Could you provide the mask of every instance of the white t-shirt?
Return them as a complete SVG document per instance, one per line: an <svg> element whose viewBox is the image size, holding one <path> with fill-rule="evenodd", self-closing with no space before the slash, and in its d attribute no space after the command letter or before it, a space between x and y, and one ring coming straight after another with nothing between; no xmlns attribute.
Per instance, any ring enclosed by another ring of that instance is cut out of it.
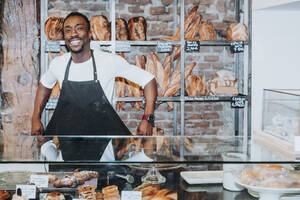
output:
<svg viewBox="0 0 300 200"><path fill-rule="evenodd" d="M120 56L114 54L103 52L98 50L94 50L94 55L96 66L97 72L97 76L107 98L112 105L113 101L113 95L115 84L115 77L122 77L127 79L141 86L142 88L154 78L152 74L134 65L129 64L125 59ZM42 75L40 82L47 88L53 88L58 79L60 87L62 87L62 82L64 78L66 67L72 53L65 53L64 55L56 57L52 60L46 73ZM71 63L68 80L75 81L84 81L93 80L93 72L92 57L89 60L83 63L75 63L72 61Z"/></svg>

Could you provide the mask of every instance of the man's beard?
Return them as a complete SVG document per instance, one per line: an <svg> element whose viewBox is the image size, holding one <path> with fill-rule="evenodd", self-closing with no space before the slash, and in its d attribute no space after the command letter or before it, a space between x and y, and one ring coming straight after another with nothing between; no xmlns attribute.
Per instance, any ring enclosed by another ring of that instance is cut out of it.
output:
<svg viewBox="0 0 300 200"><path fill-rule="evenodd" d="M84 48L84 45L82 45L80 49L76 50L73 50L69 45L68 48L71 52L72 53L76 53L77 54L83 52Z"/></svg>

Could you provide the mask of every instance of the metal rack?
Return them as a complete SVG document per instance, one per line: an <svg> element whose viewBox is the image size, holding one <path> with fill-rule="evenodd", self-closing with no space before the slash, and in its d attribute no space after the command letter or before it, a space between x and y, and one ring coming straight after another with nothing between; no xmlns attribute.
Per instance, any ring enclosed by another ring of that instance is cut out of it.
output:
<svg viewBox="0 0 300 200"><path fill-rule="evenodd" d="M248 20L248 40L245 44L248 53L247 58L248 62L246 62L248 71L245 73L244 80L244 88L238 88L238 91L242 93L247 102L246 106L244 109L244 119L247 118L247 122L243 125L245 130L243 134L244 140L244 152L248 154L248 139L251 135L251 77L252 71L251 67L252 61L251 62L252 50L251 52L252 44L251 36L252 26L251 20L252 14L251 4L252 6L252 0L235 0L236 9L235 10L236 15L235 17L236 21L241 21L242 16L248 16L243 20ZM180 102L180 113L181 117L180 126L181 127L180 131L181 135L184 135L184 130L185 124L184 120L185 108L184 109L185 102L230 102L232 97L233 96L212 96L188 97L184 95L184 73L181 73L180 94L179 96L158 98L158 101L173 101L175 102L173 114L174 116L173 125L177 127L178 106ZM111 32L111 41L91 41L91 47L99 47L104 46L113 53L115 53L118 46L156 46L162 41L116 41L115 34L116 30L115 23L115 17L116 9L115 11L116 0L109 0L110 10ZM44 32L44 23L48 16L48 0L44 1L41 1L41 66L41 74L46 71L48 64L48 51L54 46L61 46L65 45L64 41L47 41ZM174 9L174 21L175 23L174 32L177 28L177 5L180 4L180 26L184 28L184 19L185 7L184 0L173 0ZM181 41L170 41L169 45L180 45L181 49L181 57L184 58L185 54L185 50L184 29L181 27L180 37L181 35ZM230 46L232 42L226 41L199 41L200 46ZM50 99L50 103L47 104L45 111L42 116L43 122L45 124L49 121L47 112L55 107L57 99ZM241 60L241 56L238 53L235 57L235 74L238 78L240 74L239 68ZM240 115L237 108L235 111L235 135L238 135ZM114 98L118 101L142 101L144 98L128 97L122 98ZM181 59L181 72L184 72L185 63L185 59ZM177 136L177 128L174 128L173 134ZM181 141L181 149L184 149L183 141ZM247 10L242 9L242 5Z"/></svg>

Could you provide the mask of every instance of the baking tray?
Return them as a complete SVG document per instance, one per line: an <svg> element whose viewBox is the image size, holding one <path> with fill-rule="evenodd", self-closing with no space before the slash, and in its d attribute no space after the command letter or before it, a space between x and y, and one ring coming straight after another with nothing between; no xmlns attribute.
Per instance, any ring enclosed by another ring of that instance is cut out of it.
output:
<svg viewBox="0 0 300 200"><path fill-rule="evenodd" d="M218 184L223 182L223 171L184 171L180 173L181 177L189 184Z"/></svg>

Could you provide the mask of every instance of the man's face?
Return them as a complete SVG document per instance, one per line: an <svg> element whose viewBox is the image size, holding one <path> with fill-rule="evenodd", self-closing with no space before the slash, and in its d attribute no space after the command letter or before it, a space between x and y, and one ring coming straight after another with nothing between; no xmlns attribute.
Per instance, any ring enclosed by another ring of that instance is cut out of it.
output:
<svg viewBox="0 0 300 200"><path fill-rule="evenodd" d="M64 36L65 42L68 47L72 53L81 53L84 51L89 51L89 44L91 36L91 32L88 29L88 25L86 21L80 16L71 16L65 21L64 26Z"/></svg>

